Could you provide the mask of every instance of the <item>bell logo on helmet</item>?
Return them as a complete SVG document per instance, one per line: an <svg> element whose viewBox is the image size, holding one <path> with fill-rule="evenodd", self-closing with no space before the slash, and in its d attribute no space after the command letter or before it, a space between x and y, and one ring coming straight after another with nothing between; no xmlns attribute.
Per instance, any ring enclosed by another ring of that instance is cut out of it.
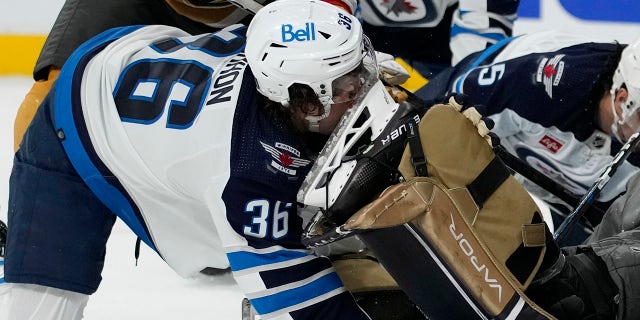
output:
<svg viewBox="0 0 640 320"><path fill-rule="evenodd" d="M281 25L282 42L302 41L300 42L309 41L313 41L316 39L315 34L315 24L312 22L305 23L305 27L301 29L295 30L291 24L285 24Z"/></svg>

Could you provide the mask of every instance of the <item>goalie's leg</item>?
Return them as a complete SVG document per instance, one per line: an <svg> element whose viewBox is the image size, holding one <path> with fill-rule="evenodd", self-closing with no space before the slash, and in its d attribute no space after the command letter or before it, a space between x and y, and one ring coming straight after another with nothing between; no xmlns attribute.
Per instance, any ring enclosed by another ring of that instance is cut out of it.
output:
<svg viewBox="0 0 640 320"><path fill-rule="evenodd" d="M428 177L414 177L413 148L405 150L400 169L407 182L388 189L381 198L352 216L346 226L347 229L376 230L360 233L361 237L412 300L431 318L454 319L492 318L543 319L550 316L525 296L523 290L532 282L539 271L555 265L560 254L534 202L494 154L485 136L477 133L489 131L480 127L480 116L472 117L470 110L462 111L463 117L453 101L448 106L432 106L420 123L420 140L426 158Z"/></svg>

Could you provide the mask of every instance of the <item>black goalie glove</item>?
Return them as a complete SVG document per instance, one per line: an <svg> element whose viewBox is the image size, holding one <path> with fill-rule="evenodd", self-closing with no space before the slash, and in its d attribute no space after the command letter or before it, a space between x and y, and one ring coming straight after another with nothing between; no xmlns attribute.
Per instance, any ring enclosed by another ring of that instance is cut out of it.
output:
<svg viewBox="0 0 640 320"><path fill-rule="evenodd" d="M560 320L596 320L615 319L617 307L614 300L617 293L617 288L610 277L605 263L590 248L578 248L578 254L568 256L560 273L544 283L531 286L527 291L527 295L539 305Z"/></svg>

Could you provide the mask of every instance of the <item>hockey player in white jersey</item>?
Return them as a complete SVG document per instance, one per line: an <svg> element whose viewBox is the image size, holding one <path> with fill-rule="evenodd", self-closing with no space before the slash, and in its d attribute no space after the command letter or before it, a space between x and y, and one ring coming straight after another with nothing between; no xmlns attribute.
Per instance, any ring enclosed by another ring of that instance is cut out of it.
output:
<svg viewBox="0 0 640 320"><path fill-rule="evenodd" d="M108 236L117 215L122 220L181 276L190 276L206 267L223 268L230 266L236 280L263 319L369 319L342 285L328 258L317 257L301 246L302 220L298 215L296 194L321 144L310 143L309 131L329 135L347 110L379 81L373 51L357 19L337 7L318 1L282 0L261 9L249 27L234 25L215 33L191 36L180 30L164 26L135 26L109 30L82 45L63 67L54 88L41 105L16 154L10 184L9 224L5 276L12 289L9 313L10 319L79 319L90 294L98 289Z"/></svg>

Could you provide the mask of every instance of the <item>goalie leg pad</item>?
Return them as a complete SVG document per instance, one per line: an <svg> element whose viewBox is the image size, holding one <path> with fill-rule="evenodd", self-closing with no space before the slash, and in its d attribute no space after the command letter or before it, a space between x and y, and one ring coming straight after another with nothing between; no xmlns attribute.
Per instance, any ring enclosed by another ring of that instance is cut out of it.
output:
<svg viewBox="0 0 640 320"><path fill-rule="evenodd" d="M487 183L478 183L477 179L483 177L486 169L496 164L494 150L478 132L477 127L453 106L449 104L433 106L424 116L419 126L423 149L427 159L429 176L440 182L447 190L452 190L455 203L469 203L466 192L471 193L477 206L477 210L468 210L468 204L461 213L465 221L499 263L507 267L520 284L520 288L526 287L533 279L541 265L545 252L544 221L535 203L524 188L510 175L489 195L480 196L482 203L478 203L478 192L473 192L474 188L480 189ZM404 177L412 177L412 171L409 164L410 152L407 147L399 168Z"/></svg>
<svg viewBox="0 0 640 320"><path fill-rule="evenodd" d="M436 105L429 110L420 122L419 129L423 150L427 160L428 178L415 178L410 160L410 150L406 149L399 168L407 182L388 190L371 205L364 208L349 219L348 227L354 229L376 229L360 236L414 302L430 317L459 318L471 318L475 317L500 318L518 315L514 318L540 319L552 317L524 295L524 290L531 283L543 264L548 243L553 248L554 243L533 200L514 178L508 175L502 179L488 183L493 175L485 173L495 167L505 169L495 158L492 148L471 121L451 105ZM554 261L559 257L557 249L551 248L549 260ZM493 185L488 193L483 189L488 184Z"/></svg>

